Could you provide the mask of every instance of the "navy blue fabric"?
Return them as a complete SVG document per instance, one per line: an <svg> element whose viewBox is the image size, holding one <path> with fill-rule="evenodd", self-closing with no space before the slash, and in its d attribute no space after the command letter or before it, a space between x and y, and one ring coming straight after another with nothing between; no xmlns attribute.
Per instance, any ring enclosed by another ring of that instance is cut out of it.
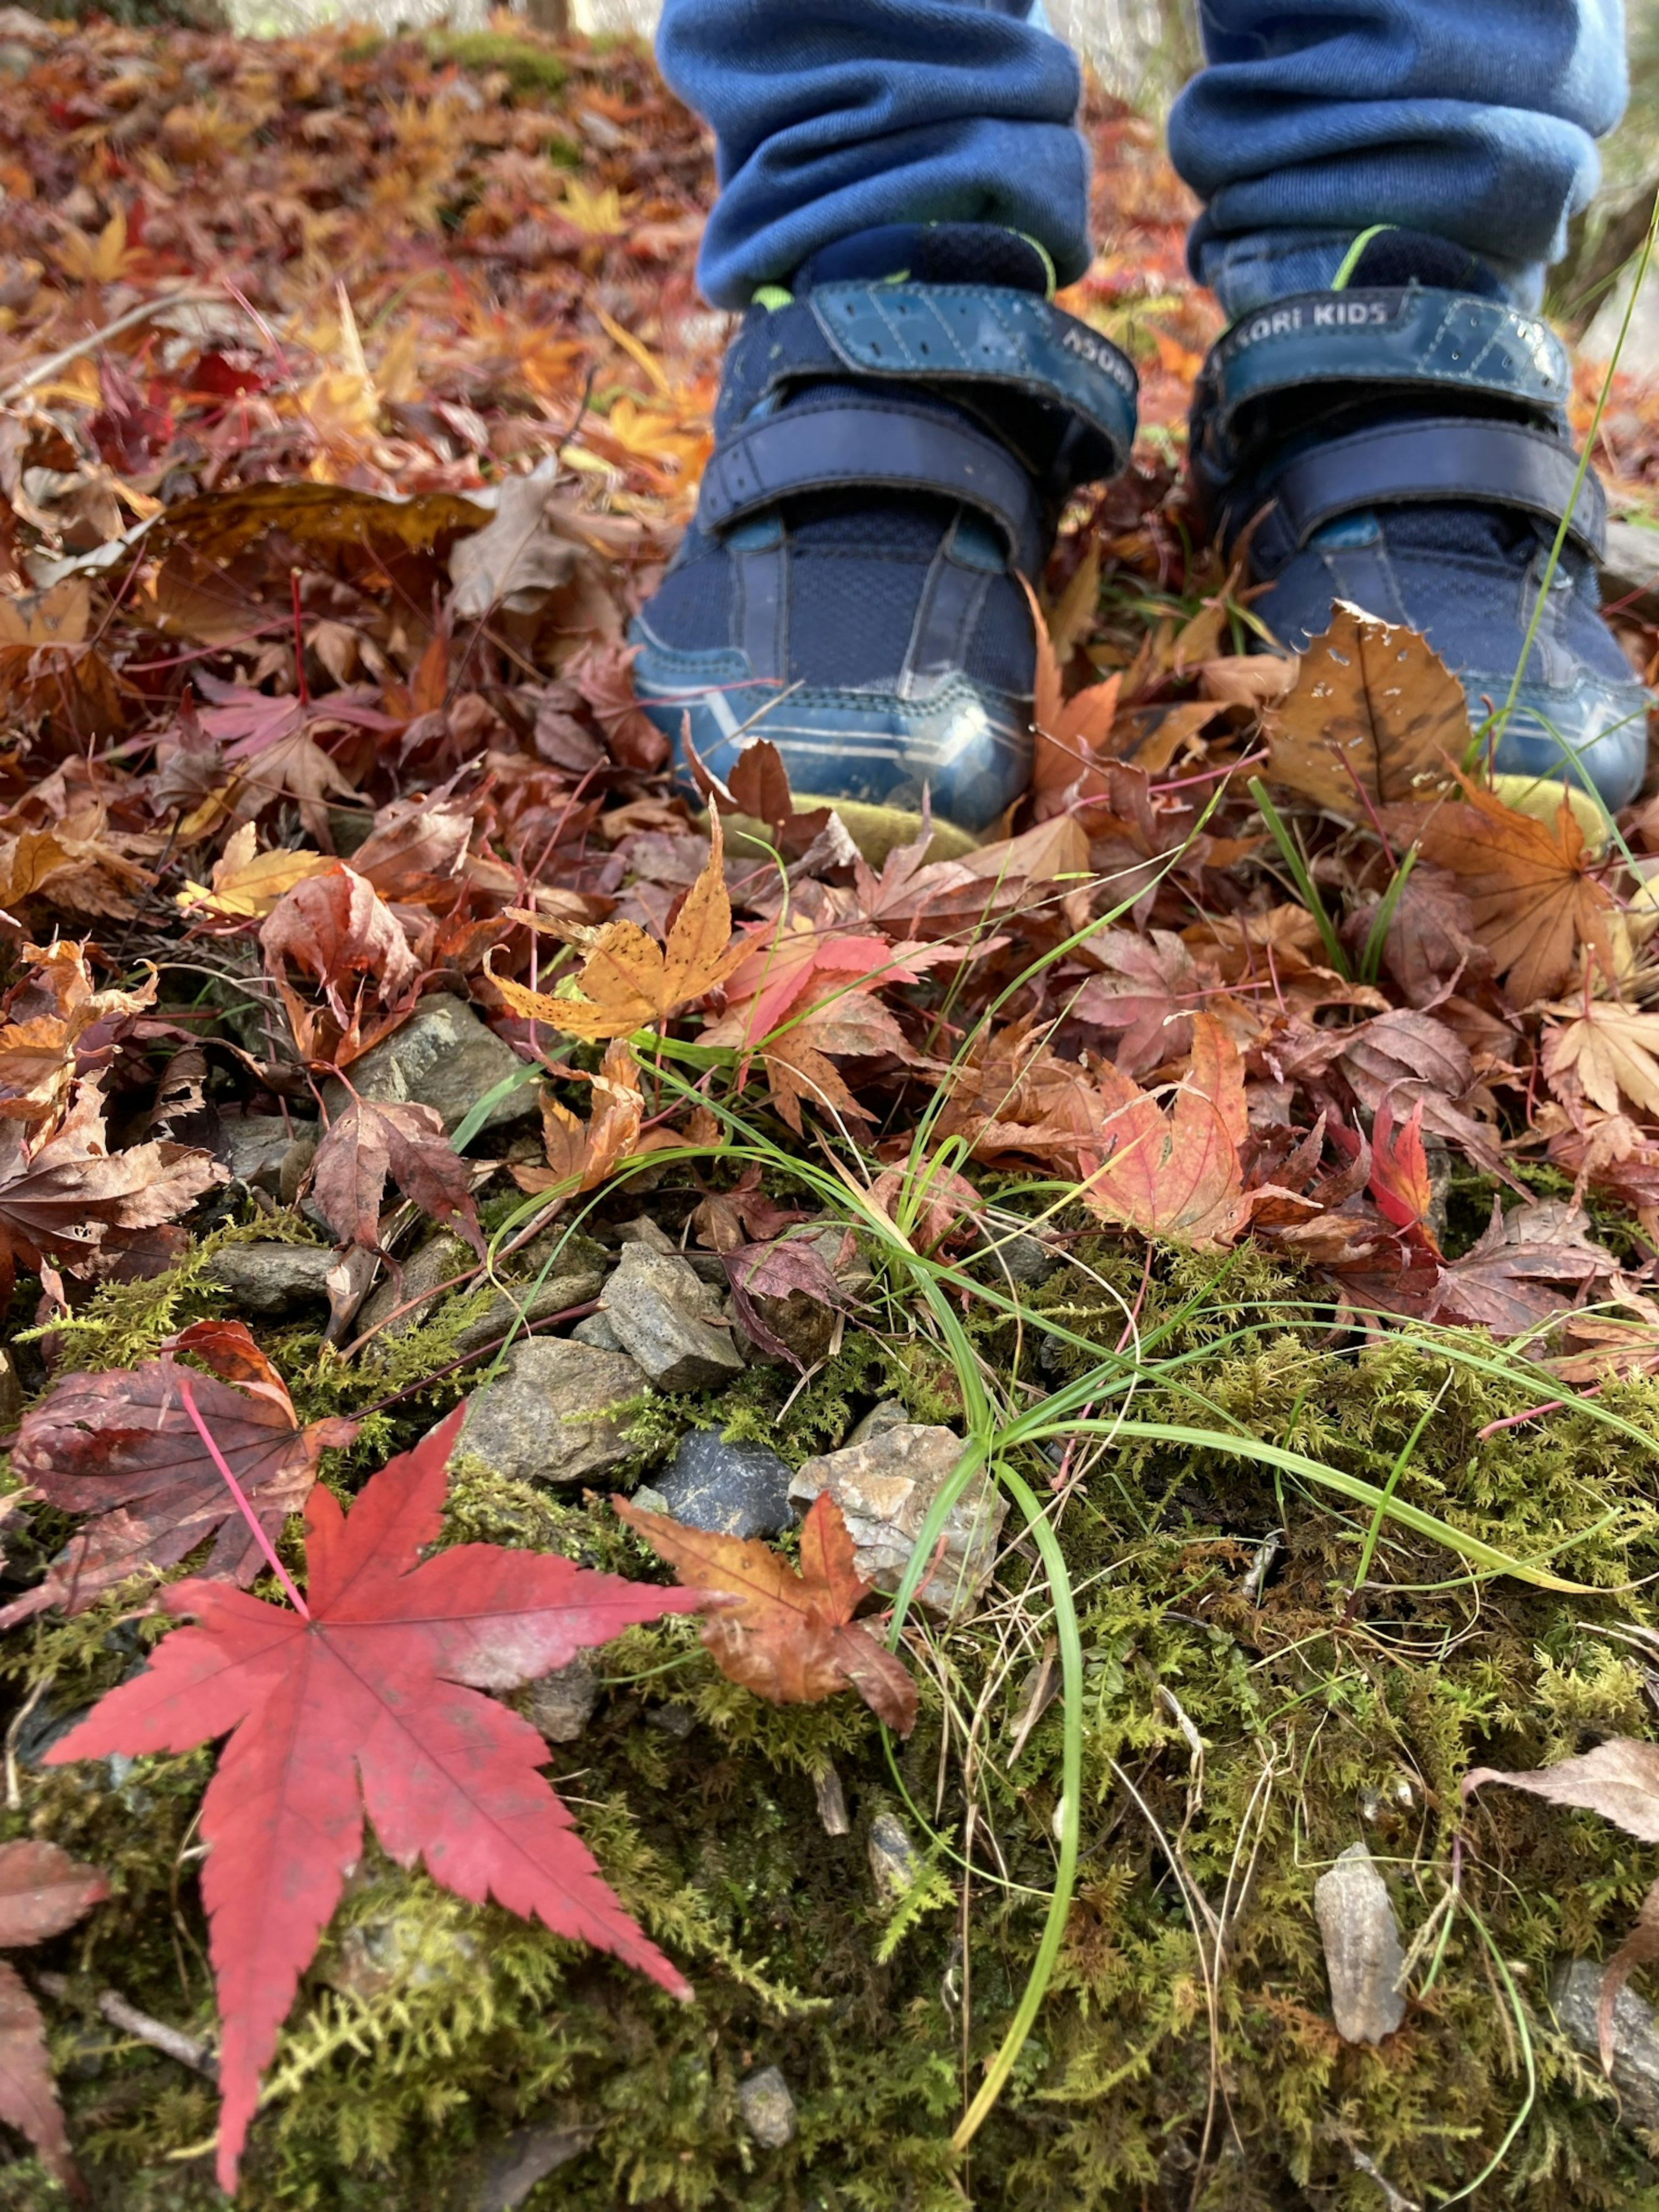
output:
<svg viewBox="0 0 1659 2212"><path fill-rule="evenodd" d="M1568 220L1589 202L1599 173L1595 140L1615 123L1627 97L1621 0L1200 0L1207 64L1177 100L1169 130L1174 162L1206 205L1191 243L1194 270L1235 316L1291 293L1328 286L1357 232L1386 222L1455 241L1474 254L1517 305L1538 306L1545 263L1560 251ZM1087 157L1073 125L1081 88L1076 58L1018 0L664 0L658 49L665 77L715 130L721 196L703 240L702 283L716 304L738 307L841 239L881 226L951 219L996 223L1038 239L1068 282L1089 260Z"/></svg>

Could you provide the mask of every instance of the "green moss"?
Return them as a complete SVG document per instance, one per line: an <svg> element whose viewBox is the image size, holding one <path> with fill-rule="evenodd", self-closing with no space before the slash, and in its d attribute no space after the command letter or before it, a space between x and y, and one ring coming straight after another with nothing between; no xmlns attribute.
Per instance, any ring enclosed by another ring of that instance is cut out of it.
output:
<svg viewBox="0 0 1659 2212"><path fill-rule="evenodd" d="M547 46L510 33L493 29L466 32L436 32L428 34L427 46L434 59L452 62L466 70L478 73L497 71L505 75L516 92L548 97L562 92L568 80L568 68L558 54Z"/></svg>
<svg viewBox="0 0 1659 2212"><path fill-rule="evenodd" d="M532 2192L528 2208L742 2207L744 2212L959 2212L963 2203L1106 2212L1191 2201L1212 2212L1373 2211L1379 2197L1357 2153L1418 2203L1468 2186L1498 2151L1536 2071L1537 2099L1481 2202L1659 2212L1659 2168L1550 2021L1546 1992L1557 1960L1609 1951L1658 1869L1653 1853L1593 1819L1494 1790L1466 1810L1458 1785L1471 1765L1534 1765L1613 1731L1650 1733L1641 1668L1606 1631L1652 1617L1647 1580L1659 1572L1659 1385L1609 1382L1598 1402L1626 1431L1577 1408L1493 1434L1489 1425L1541 1401L1541 1377L1452 1364L1449 1349L1490 1357L1480 1339L1333 1338L1328 1317L1297 1318L1303 1286L1260 1261L1164 1257L1146 1284L1139 1256L1091 1237L1013 1319L975 1305L967 1319L977 1354L1018 1402L1115 1350L1132 1307L1149 1363L1128 1411L1139 1423L1239 1429L1378 1483L1431 1408L1399 1494L1453 1523L1579 1578L1582 1595L1469 1579L1445 1551L1391 1524L1353 1596L1367 1515L1250 1462L1139 1434L1094 1443L1058 1522L1085 1644L1081 1875L1054 1984L1004 2099L964 2161L949 2136L1025 1984L1053 1873L1062 1735L1056 1703L1014 1744L1050 1621L1035 1561L1009 1550L994 1603L969 1624L918 1626L910 1642L922 1713L909 1743L890 1746L855 1699L774 1708L720 1676L686 1619L635 1629L596 1656L602 1704L582 1738L550 1753L550 1770L609 1880L697 1989L683 2008L620 1966L368 1855L285 2028L238 2201L246 2212L456 2212L484 2159L516 2126L551 2115L590 2131L588 2148ZM190 1829L210 1755L42 1771L26 1755L10 1832L33 1826L111 1869L114 1896L44 1960L198 2033L213 2025ZM88 2004L52 2008L72 2132L100 2203L125 2212L206 2212L207 2085L106 2027ZM643 1401L639 1437L647 1459L696 1420L771 1439L792 1460L835 1443L876 1399L897 1395L917 1418L952 1418L951 1372L880 1285L836 1358L810 1381L757 1367L720 1399ZM1429 1927L1405 2027L1378 2050L1342 2046L1332 2029L1311 1891L1322 1869L1362 1835L1385 1872L1407 1944ZM463 1462L453 1482L446 1539L556 1550L612 1572L660 1571L602 1500L507 1482ZM65 1719L133 1664L148 1634L112 1601L78 1622L39 1622L20 1641L13 1698L44 1683L37 1715ZM294 1333L268 1341L308 1412L360 1407L389 1389ZM743 2127L738 2084L775 2063L799 2105L798 2141L763 2151ZM464 1383L453 1376L396 1407L331 1479L349 1490L376 1454L418 1435ZM898 1904L877 1893L866 1850L878 1811L906 1820L922 1870ZM826 1833L814 1784L834 1769L854 1832ZM1259 1599L1243 1587L1261 1540L1280 1530L1283 1550ZM1029 1450L1026 1477L1046 1496L1054 1462ZM1199 1897L1228 1930L1218 1974L1213 1942Z"/></svg>

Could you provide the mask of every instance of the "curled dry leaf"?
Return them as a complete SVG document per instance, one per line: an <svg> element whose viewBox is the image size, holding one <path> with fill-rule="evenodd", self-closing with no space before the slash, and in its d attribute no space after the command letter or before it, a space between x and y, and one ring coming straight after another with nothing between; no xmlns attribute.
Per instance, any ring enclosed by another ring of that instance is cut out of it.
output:
<svg viewBox="0 0 1659 2212"><path fill-rule="evenodd" d="M782 1236L769 1241L722 1249L721 1255L734 1305L744 1327L763 1348L805 1373L805 1363L775 1331L756 1304L757 1298L781 1299L796 1294L829 1309L843 1304L842 1288L823 1254L806 1237Z"/></svg>
<svg viewBox="0 0 1659 2212"><path fill-rule="evenodd" d="M187 1374L195 1401L266 1534L273 1541L310 1490L322 1449L348 1444L358 1424L337 1418L300 1425L285 1385L241 1322L200 1322L181 1332L161 1355L133 1369L66 1375L23 1417L13 1455L13 1469L45 1501L62 1511L94 1516L52 1563L44 1581L0 1612L2 1629L55 1604L76 1613L130 1574L173 1567L210 1535L216 1539L202 1574L248 1585L263 1569L263 1555L179 1396L180 1374ZM210 1371L179 1368L187 1353Z"/></svg>
<svg viewBox="0 0 1659 2212"><path fill-rule="evenodd" d="M579 547L555 526L557 507L551 506L558 472L557 462L550 459L528 474L505 477L498 488L495 514L483 527L459 539L450 552L449 568L453 586L449 611L458 622L480 622L498 608L511 613L534 614L573 577L578 560Z"/></svg>
<svg viewBox="0 0 1659 2212"><path fill-rule="evenodd" d="M428 1105L412 1103L378 1103L356 1097L333 1121L318 1148L313 1168L313 1194L337 1243L376 1249L386 1184L389 1177L410 1201L441 1224L459 1229L483 1258L483 1249L467 1164L453 1149L439 1112Z"/></svg>
<svg viewBox="0 0 1659 2212"><path fill-rule="evenodd" d="M0 1961L0 2120L21 2132L34 2147L47 2171L80 2198L86 2193L71 2159L39 2008L28 1989L10 1962ZM0 1948L9 1949L33 1945L64 1931L109 1894L102 1873L76 1863L55 1844L26 1838L0 1845Z"/></svg>
<svg viewBox="0 0 1659 2212"><path fill-rule="evenodd" d="M1547 1199L1513 1207L1506 1216L1495 1199L1491 1223L1474 1247L1444 1269L1436 1310L1439 1318L1483 1324L1501 1338L1515 1337L1559 1316L1615 1273L1618 1262L1590 1236L1589 1217L1570 1200Z"/></svg>
<svg viewBox="0 0 1659 2212"><path fill-rule="evenodd" d="M589 1077L592 1109L585 1122L544 1088L540 1100L546 1166L514 1164L511 1171L520 1188L530 1193L558 1190L572 1194L589 1190L604 1182L626 1158L640 1149L644 1103L638 1083L638 1065L627 1042L617 1038L608 1046L599 1073ZM663 1142L678 1141L665 1135Z"/></svg>
<svg viewBox="0 0 1659 2212"><path fill-rule="evenodd" d="M1472 740L1463 689L1419 633L1383 622L1350 603L1338 602L1329 629L1309 644L1290 691L1262 717L1271 750L1267 777L1350 821L1366 819L1366 801L1386 803L1420 799L1448 787Z"/></svg>
<svg viewBox="0 0 1659 2212"><path fill-rule="evenodd" d="M725 981L745 954L744 944L732 945L732 914L724 878L723 848L719 815L712 815L709 860L690 890L662 946L634 922L614 921L595 931L571 927L561 932L584 948L586 957L576 980L581 996L566 999L537 992L489 971L512 1012L574 1036L594 1040L628 1035L647 1025L659 1024Z"/></svg>
<svg viewBox="0 0 1659 2212"><path fill-rule="evenodd" d="M386 1854L475 1904L491 1899L521 1917L614 1954L682 1998L691 1994L684 1978L629 1916L574 1832L570 1814L540 1773L548 1747L531 1723L478 1691L518 1687L635 1625L696 1604L679 1594L587 1571L561 1557L469 1543L422 1559L441 1531L448 1461L463 1416L462 1411L374 1476L347 1514L323 1485L313 1489L307 1513L307 1615L196 1577L164 1591L164 1609L196 1620L162 1639L143 1673L114 1689L46 1753L47 1763L187 1748L228 1735L202 1805L204 1893L222 2028L218 2180L232 2191L264 2064L350 1869L362 1860L365 1810Z"/></svg>
<svg viewBox="0 0 1659 2212"><path fill-rule="evenodd" d="M16 1123L0 1120L0 1299L9 1298L18 1265L33 1268L46 1256L76 1275L96 1274L137 1233L172 1221L201 1194L227 1180L228 1170L204 1151L161 1141L141 1144L112 1155L106 1151L101 1096L95 1082L82 1082L68 1117L55 1133L30 1143Z"/></svg>
<svg viewBox="0 0 1659 2212"><path fill-rule="evenodd" d="M259 939L267 970L279 986L299 1047L305 1056L347 1060L363 1048L362 1004L365 990L372 987L376 1000L387 1009L400 1003L417 985L421 969L394 913L367 879L344 863L335 860L325 870L295 884L283 896L260 927ZM329 1018L327 1024L299 996L288 980L287 963L315 979L322 989Z"/></svg>
<svg viewBox="0 0 1659 2212"><path fill-rule="evenodd" d="M0 1024L0 1116L32 1122L52 1119L67 1103L76 1073L84 1070L84 1056L93 1042L88 1032L99 1031L105 1050L155 1000L156 978L153 973L135 990L97 989L88 969L86 944L64 939L51 946L23 945L21 955L33 971L11 995L9 1010L20 1017Z"/></svg>
<svg viewBox="0 0 1659 2212"><path fill-rule="evenodd" d="M775 1704L818 1702L852 1686L880 1717L906 1736L915 1724L917 1698L915 1680L896 1656L853 1616L872 1586L855 1571L853 1542L839 1506L825 1492L813 1501L801 1529L800 1571L763 1541L699 1530L615 1497L614 1509L673 1569L684 1585L724 1603L702 1622L702 1638L726 1676Z"/></svg>

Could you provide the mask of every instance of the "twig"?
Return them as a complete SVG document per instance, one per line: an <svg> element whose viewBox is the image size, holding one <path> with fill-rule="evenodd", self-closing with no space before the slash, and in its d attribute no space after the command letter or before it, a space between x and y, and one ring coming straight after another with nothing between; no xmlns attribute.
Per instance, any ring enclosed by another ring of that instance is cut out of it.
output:
<svg viewBox="0 0 1659 2212"><path fill-rule="evenodd" d="M166 2024L133 2006L115 1990L105 1988L86 1999L110 2025L158 2050L216 2084L219 2068L210 2045ZM56 1972L41 1971L33 1977L40 1990L58 2002L77 2002L70 1978Z"/></svg>
<svg viewBox="0 0 1659 2212"><path fill-rule="evenodd" d="M85 354L167 307L186 304L206 304L219 301L222 295L218 289L211 291L185 290L162 295L137 305L106 324L36 363L0 391L0 404L3 404L52 376Z"/></svg>

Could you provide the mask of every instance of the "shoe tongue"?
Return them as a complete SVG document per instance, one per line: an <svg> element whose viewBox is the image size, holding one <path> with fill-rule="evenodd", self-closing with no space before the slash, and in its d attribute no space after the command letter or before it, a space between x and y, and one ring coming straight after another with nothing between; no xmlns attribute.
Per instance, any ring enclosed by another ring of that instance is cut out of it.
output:
<svg viewBox="0 0 1659 2212"><path fill-rule="evenodd" d="M1395 288L1415 283L1426 287L1490 298L1504 298L1505 290L1498 279L1472 252L1448 240L1403 228L1382 231L1363 250L1349 277L1352 288Z"/></svg>
<svg viewBox="0 0 1659 2212"><path fill-rule="evenodd" d="M979 283L1022 289L1045 297L1051 288L1052 270L1041 248L1023 234L990 224L941 222L879 226L852 234L816 252L795 273L789 287L798 296L829 283L902 281L927 283Z"/></svg>

